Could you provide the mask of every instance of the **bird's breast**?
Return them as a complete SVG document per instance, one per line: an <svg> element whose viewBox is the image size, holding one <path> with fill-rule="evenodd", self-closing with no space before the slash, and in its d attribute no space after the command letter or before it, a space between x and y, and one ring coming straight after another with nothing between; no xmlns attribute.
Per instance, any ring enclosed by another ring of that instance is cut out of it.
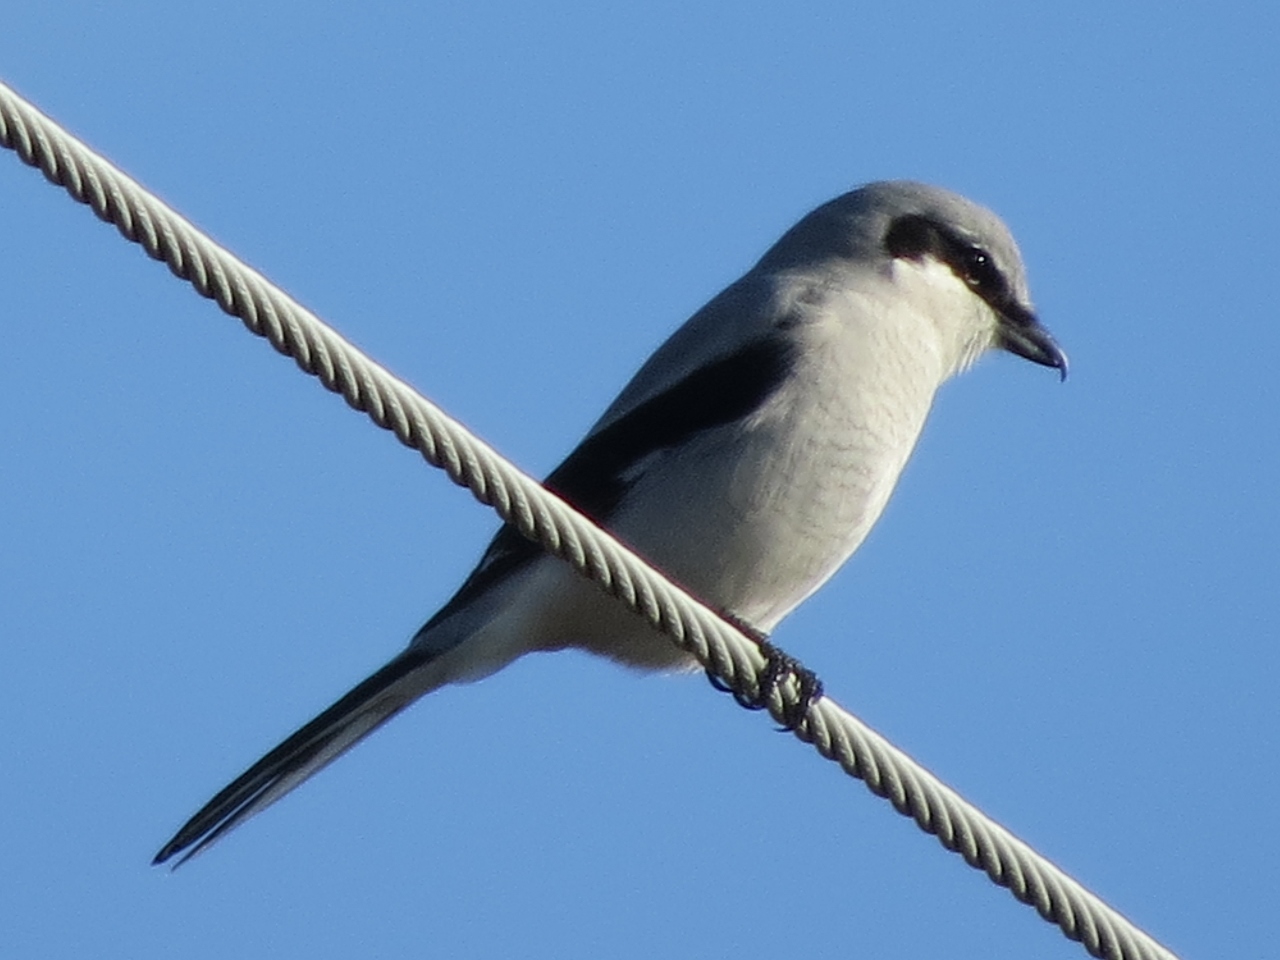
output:
<svg viewBox="0 0 1280 960"><path fill-rule="evenodd" d="M611 524L620 535L703 600L766 631L826 580L861 543L882 511L917 438L938 380L928 369L915 375L896 359L907 348L877 342L875 329L850 331L838 329L812 330L788 379L761 408L742 421L708 430L683 447L655 458L630 491L625 506Z"/></svg>

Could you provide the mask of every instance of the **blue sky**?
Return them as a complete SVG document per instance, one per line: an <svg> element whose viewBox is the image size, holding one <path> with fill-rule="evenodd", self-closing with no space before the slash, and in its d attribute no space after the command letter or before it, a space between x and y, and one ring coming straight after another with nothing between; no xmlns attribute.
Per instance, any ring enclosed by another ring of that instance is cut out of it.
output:
<svg viewBox="0 0 1280 960"><path fill-rule="evenodd" d="M852 563L778 630L777 641L817 669L836 698L1185 957L1267 954L1280 882L1280 831L1271 812L1280 782L1279 436L1277 431L1280 13L1274 3L862 4L654 4L609 10L593 4L21 4L6 12L1 77L535 474L553 467L653 347L809 208L867 179L911 176L960 190L1001 212L1022 243L1040 313L1073 358L1072 379L999 356L947 387L887 515ZM0 309L6 395L0 446L0 939L17 957L640 957L669 956L1084 957L1083 951L835 769L695 678L642 678L574 653L527 659L485 682L435 694L287 800L175 875L147 865L169 833L225 782L398 649L468 571L494 524L487 512L8 154L0 163Z"/></svg>

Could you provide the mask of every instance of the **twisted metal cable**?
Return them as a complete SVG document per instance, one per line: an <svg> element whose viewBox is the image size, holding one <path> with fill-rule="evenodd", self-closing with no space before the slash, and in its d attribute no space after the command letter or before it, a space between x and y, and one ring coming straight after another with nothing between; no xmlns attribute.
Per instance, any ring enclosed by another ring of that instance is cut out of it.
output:
<svg viewBox="0 0 1280 960"><path fill-rule="evenodd" d="M510 463L406 384L369 359L327 325L137 184L0 83L0 143L83 203L208 298L324 384L462 486L518 530L570 564L670 636L725 685L749 699L757 695L765 660L756 644ZM831 699L823 697L810 705L795 733L941 842L1059 927L1069 939L1079 941L1092 956L1109 960L1177 960L1176 956L954 792ZM799 706L799 685L790 679L772 692L767 707L780 722Z"/></svg>

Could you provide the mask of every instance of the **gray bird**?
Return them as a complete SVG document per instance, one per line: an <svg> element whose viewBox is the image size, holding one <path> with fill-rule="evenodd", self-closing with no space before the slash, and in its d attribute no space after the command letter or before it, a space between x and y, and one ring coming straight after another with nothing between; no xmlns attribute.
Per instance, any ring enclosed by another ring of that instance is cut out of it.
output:
<svg viewBox="0 0 1280 960"><path fill-rule="evenodd" d="M1006 226L993 213L953 193L915 182L876 182L823 204L796 224L743 276L708 303L656 351L567 459L546 478L545 485L624 541L696 596L760 638L826 581L860 545L881 513L921 432L938 386L996 347L1067 374L1067 358L1032 312L1021 255ZM669 670L695 667L690 657L642 619L507 526L502 529L455 596L414 635L409 647L258 761L189 820L156 856L155 863L195 854L302 783L421 696L443 685L480 679L531 651L578 647L636 668Z"/></svg>

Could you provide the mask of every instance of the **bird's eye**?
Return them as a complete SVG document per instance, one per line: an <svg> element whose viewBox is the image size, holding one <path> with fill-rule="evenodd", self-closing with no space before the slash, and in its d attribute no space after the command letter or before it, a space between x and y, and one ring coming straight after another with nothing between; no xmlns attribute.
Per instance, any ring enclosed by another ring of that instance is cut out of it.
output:
<svg viewBox="0 0 1280 960"><path fill-rule="evenodd" d="M988 253L979 247L971 247L964 251L961 259L962 277L972 289L985 295L997 294L1003 291L1005 284L1004 278Z"/></svg>
<svg viewBox="0 0 1280 960"><path fill-rule="evenodd" d="M1008 290L1006 279L989 252L921 215L908 214L898 218L890 224L884 239L885 250L893 257L920 260L926 256L931 256L943 262L978 295L990 301L1005 300Z"/></svg>

